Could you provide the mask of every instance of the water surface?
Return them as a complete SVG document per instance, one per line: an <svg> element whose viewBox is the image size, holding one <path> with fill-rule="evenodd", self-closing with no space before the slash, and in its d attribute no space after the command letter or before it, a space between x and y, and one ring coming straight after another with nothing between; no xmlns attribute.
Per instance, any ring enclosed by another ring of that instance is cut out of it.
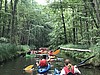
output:
<svg viewBox="0 0 100 75"><path fill-rule="evenodd" d="M36 67L35 63L36 63L35 59L33 58L26 59L25 57L20 57L12 61L10 61L1 65L0 66L0 75L31 75L27 73L23 70L26 66L33 64L34 64L34 67ZM100 70L94 69L80 68L79 68L82 73L82 75L100 75ZM60 62L53 62L54 66L54 67L61 68L63 67L63 62L62 61ZM37 71L35 69L35 73L34 71L33 75L37 75ZM53 69L55 68L52 68L51 72L53 72ZM74 60L73 63L75 62Z"/></svg>

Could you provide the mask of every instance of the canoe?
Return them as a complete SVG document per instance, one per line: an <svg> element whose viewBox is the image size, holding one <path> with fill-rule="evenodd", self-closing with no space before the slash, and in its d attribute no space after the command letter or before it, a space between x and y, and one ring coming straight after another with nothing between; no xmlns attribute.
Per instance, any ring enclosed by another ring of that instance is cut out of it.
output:
<svg viewBox="0 0 100 75"><path fill-rule="evenodd" d="M34 72L33 71L32 67L33 69L33 65L31 65L27 66L24 70L26 71L24 72L30 73Z"/></svg>
<svg viewBox="0 0 100 75"><path fill-rule="evenodd" d="M43 68L42 69L39 65L37 72L38 71L39 74L43 74L49 71L51 67L51 65L49 63L48 66Z"/></svg>

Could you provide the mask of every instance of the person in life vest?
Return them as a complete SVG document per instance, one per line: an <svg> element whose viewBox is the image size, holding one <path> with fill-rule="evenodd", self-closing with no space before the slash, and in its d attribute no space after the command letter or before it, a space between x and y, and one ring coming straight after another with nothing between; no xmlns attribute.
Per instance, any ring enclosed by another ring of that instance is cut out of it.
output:
<svg viewBox="0 0 100 75"><path fill-rule="evenodd" d="M44 68L48 66L48 60L46 60L46 55L43 55L41 61L40 59L39 63L35 63L38 64L36 65L41 67L39 68ZM43 74L37 74L40 75L47 75L47 72Z"/></svg>
<svg viewBox="0 0 100 75"><path fill-rule="evenodd" d="M43 55L41 61L40 59L39 63L35 63L38 65L36 66L44 67L48 66L48 61L46 59L46 55Z"/></svg>
<svg viewBox="0 0 100 75"><path fill-rule="evenodd" d="M53 56L53 51L52 50L48 52L49 56Z"/></svg>
<svg viewBox="0 0 100 75"><path fill-rule="evenodd" d="M63 69L61 71L60 75L81 75L81 73L77 67L72 65L69 59L65 59L64 63L65 67L63 67Z"/></svg>

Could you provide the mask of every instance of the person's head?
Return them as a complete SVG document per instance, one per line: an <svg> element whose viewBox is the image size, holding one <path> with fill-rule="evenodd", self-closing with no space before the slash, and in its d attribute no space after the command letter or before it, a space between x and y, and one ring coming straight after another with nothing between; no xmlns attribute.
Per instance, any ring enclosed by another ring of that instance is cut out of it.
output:
<svg viewBox="0 0 100 75"><path fill-rule="evenodd" d="M67 68L71 70L72 69L72 65L69 59L65 59L64 63L66 64L64 65L69 67Z"/></svg>
<svg viewBox="0 0 100 75"><path fill-rule="evenodd" d="M43 55L42 58L45 59L46 59L46 55Z"/></svg>
<svg viewBox="0 0 100 75"><path fill-rule="evenodd" d="M66 64L64 65L67 65L71 63L69 59L65 59L64 63Z"/></svg>

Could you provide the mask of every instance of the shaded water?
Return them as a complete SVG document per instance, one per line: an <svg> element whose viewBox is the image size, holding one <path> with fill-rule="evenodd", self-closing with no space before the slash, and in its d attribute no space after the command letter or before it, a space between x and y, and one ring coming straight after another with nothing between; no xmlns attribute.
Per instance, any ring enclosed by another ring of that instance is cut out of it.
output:
<svg viewBox="0 0 100 75"><path fill-rule="evenodd" d="M0 75L31 75L27 73L25 73L23 69L27 66L31 64L35 64L35 60L34 58L32 59L27 59L23 57L20 57L14 60L1 65L0 66ZM100 70L95 69L91 69L79 68L81 70L82 74L83 75L100 75L99 72ZM56 68L57 66L58 68L62 66L60 65L64 64L61 62L58 62L54 63ZM36 75L36 72L34 72L33 75ZM36 66L37 65L35 65L35 66Z"/></svg>
<svg viewBox="0 0 100 75"><path fill-rule="evenodd" d="M27 66L31 64L32 64L36 63L34 61L34 59L27 59L23 57L20 57L14 60L1 65L0 68L0 75L30 75L26 73L25 73L23 69Z"/></svg>

